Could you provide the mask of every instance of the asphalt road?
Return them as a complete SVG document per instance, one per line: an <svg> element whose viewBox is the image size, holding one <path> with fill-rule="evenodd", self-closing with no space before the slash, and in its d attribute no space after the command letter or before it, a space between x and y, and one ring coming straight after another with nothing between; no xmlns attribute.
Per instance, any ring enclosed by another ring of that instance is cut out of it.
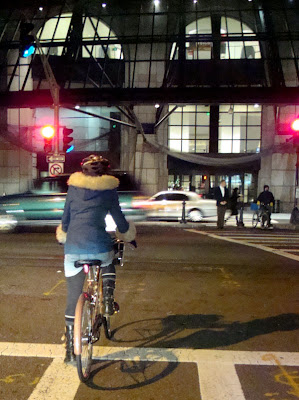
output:
<svg viewBox="0 0 299 400"><path fill-rule="evenodd" d="M0 399L10 400L37 399L122 399L161 399L244 400L276 399L287 400L299 397L299 360L298 355L299 303L298 290L299 272L296 251L299 245L299 233L280 231L237 230L231 227L222 232L199 225L175 227L170 224L155 224L138 225L138 247L135 251L127 248L124 267L118 269L116 299L120 305L120 313L113 317L114 339L110 341L102 337L95 351L95 362L91 382L87 385L79 383L75 368L63 366L61 338L64 328L65 284L63 272L63 248L57 244L52 228L38 229L0 237L1 270L0 293ZM275 247L264 250L271 240L285 240L295 249L291 256L275 253ZM250 233L248 240L238 239L240 232Z"/></svg>

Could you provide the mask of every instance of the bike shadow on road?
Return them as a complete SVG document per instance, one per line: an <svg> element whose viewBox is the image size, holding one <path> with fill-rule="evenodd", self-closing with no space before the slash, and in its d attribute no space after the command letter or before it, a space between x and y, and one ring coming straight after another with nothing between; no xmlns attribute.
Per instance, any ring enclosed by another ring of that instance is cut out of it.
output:
<svg viewBox="0 0 299 400"><path fill-rule="evenodd" d="M281 331L291 331L299 329L299 314L291 313L287 313L260 319L243 322L236 321L228 323L223 321L223 316L214 314L206 315L201 314L179 315L173 315L159 319L151 319L139 321L124 325L118 328L114 331L114 341L139 346L166 348L211 349L212 348L223 347L242 342L254 337Z"/></svg>
<svg viewBox="0 0 299 400"><path fill-rule="evenodd" d="M242 342L254 337L281 331L291 331L299 329L299 314L289 313L243 322L236 321L227 323L223 320L223 316L215 314L205 315L200 314L180 315L173 315L162 318L145 319L126 324L114 330L113 340L115 344L125 345L138 352L138 348L143 348L143 357L152 361L141 361L136 360L128 361L122 360L122 351L118 350L112 354L113 360L95 360L92 369L91 378L86 384L90 389L102 391L119 391L129 389L137 389L154 383L174 373L180 364L173 352L175 348L198 349L209 349L223 347ZM160 348L165 348L169 351L166 363L159 360L161 356Z"/></svg>

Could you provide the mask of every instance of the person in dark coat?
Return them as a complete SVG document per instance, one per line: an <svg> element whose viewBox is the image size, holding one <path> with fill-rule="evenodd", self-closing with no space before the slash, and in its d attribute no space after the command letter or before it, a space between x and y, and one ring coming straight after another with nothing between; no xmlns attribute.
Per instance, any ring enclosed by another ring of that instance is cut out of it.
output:
<svg viewBox="0 0 299 400"><path fill-rule="evenodd" d="M257 199L257 203L260 207L260 208L265 210L267 212L268 216L268 227L272 226L271 225L271 216L272 210L274 203L274 198L273 193L269 191L269 187L268 185L264 185L264 191L260 193Z"/></svg>
<svg viewBox="0 0 299 400"><path fill-rule="evenodd" d="M233 191L233 192L229 200L229 207L231 212L230 216L226 219L226 221L233 216L237 217L236 218L236 223L238 226L238 218L239 200L240 196L238 192L238 188L234 188Z"/></svg>
<svg viewBox="0 0 299 400"><path fill-rule="evenodd" d="M219 229L223 229L224 225L225 214L227 207L227 206L229 199L229 193L227 188L226 187L226 182L225 180L221 180L220 184L215 190L214 194L214 198L217 202L217 228Z"/></svg>
<svg viewBox="0 0 299 400"><path fill-rule="evenodd" d="M115 276L114 255L112 238L106 230L105 218L109 211L117 226L116 236L127 242L135 241L136 230L134 225L127 222L120 208L117 191L119 180L113 176L107 174L109 167L109 160L97 155L91 155L81 161L82 172L76 172L71 175L68 181L68 191L61 223L56 230L56 237L59 242L64 244L64 268L67 284L67 302L65 314L66 332L66 353L65 362L73 364L75 360L73 344L73 329L76 303L82 291L85 278L83 268L75 268L74 262L81 259L100 259L103 278L103 291L105 314L110 315L114 314L114 300Z"/></svg>

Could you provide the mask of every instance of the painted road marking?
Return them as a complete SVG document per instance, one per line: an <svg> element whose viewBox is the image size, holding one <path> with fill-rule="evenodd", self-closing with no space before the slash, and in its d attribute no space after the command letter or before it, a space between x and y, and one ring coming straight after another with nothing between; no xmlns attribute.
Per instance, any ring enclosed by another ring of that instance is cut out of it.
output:
<svg viewBox="0 0 299 400"><path fill-rule="evenodd" d="M44 400L49 399L54 400L73 400L77 392L80 382L77 372L75 368L71 366L67 366L62 360L58 359L54 359L43 375L39 382L36 386L28 399L29 400Z"/></svg>
<svg viewBox="0 0 299 400"><path fill-rule="evenodd" d="M125 347L108 347L94 346L94 359L99 360L123 361L174 362L191 362L197 364L199 381L202 400L246 400L235 368L235 364L256 365L274 365L283 367L288 366L299 367L299 353L291 352L270 352L217 350L207 350L151 348ZM62 345L50 344L0 342L0 356L38 357L54 359L36 386L28 400L73 400L80 384L75 367L64 365L63 360L65 350Z"/></svg>
<svg viewBox="0 0 299 400"><path fill-rule="evenodd" d="M299 249L290 249L286 248L288 249L284 249L285 252L299 252Z"/></svg>
<svg viewBox="0 0 299 400"><path fill-rule="evenodd" d="M1 382L7 383L11 383L15 382L16 378L22 377L23 379L25 376L25 374L12 374L14 375L9 375L4 378L0 379Z"/></svg>
<svg viewBox="0 0 299 400"><path fill-rule="evenodd" d="M272 237L266 236L268 237L256 236L243 236L233 235L229 235L230 238L233 238L247 240L257 240L261 239L264 241L288 241L299 242L299 238L277 237ZM228 237L228 235L225 236ZM222 236L221 234L220 236Z"/></svg>
<svg viewBox="0 0 299 400"><path fill-rule="evenodd" d="M242 389L241 384L237 375L236 370L233 364L220 365L216 365L208 362L204 363L198 363L198 372L200 383L200 390L202 399L225 400L246 400Z"/></svg>
<svg viewBox="0 0 299 400"><path fill-rule="evenodd" d="M67 281L63 279L63 280L58 281L48 292L44 292L43 295L47 296L51 295L58 286L61 285L61 284L66 282Z"/></svg>
<svg viewBox="0 0 299 400"><path fill-rule="evenodd" d="M282 373L281 375L284 377L288 385L292 387L293 391L290 391L287 393L295 395L298 399L299 397L299 386L298 384L292 375L288 373L284 367L280 362L275 356L274 354L263 355L263 359L267 361L268 360L274 360L275 362L278 366ZM280 376L280 375L276 375L276 380L281 383Z"/></svg>
<svg viewBox="0 0 299 400"><path fill-rule="evenodd" d="M241 240L237 239L233 239L229 237L215 234L212 234L206 231L200 231L193 229L185 229L185 231L202 235L209 236L209 237L221 240L227 241L232 243L244 245L272 253L273 254L288 258L297 261L299 261L299 256L285 252L284 250L272 248L256 243L252 243L249 241Z"/></svg>

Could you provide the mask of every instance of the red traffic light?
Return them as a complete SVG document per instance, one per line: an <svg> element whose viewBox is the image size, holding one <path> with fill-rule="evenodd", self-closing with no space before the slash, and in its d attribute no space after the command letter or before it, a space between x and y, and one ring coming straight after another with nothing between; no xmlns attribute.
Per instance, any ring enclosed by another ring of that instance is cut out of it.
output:
<svg viewBox="0 0 299 400"><path fill-rule="evenodd" d="M297 116L295 120L291 123L291 129L295 132L299 132L299 116Z"/></svg>
<svg viewBox="0 0 299 400"><path fill-rule="evenodd" d="M44 138L48 140L52 139L55 135L55 131L54 127L50 125L46 125L41 128L41 134Z"/></svg>

